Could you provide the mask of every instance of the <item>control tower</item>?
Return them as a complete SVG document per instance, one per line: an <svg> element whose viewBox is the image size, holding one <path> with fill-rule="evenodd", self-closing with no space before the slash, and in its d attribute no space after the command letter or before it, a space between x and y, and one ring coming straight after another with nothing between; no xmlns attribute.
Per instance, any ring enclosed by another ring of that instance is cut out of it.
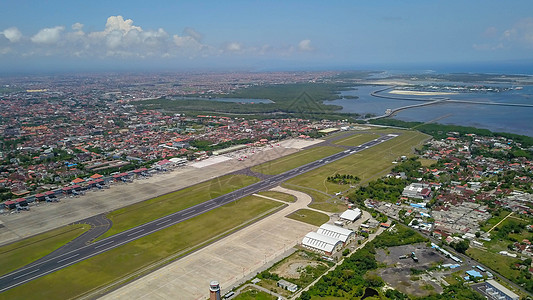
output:
<svg viewBox="0 0 533 300"><path fill-rule="evenodd" d="M210 300L221 300L221 297L220 286L218 281L211 281L210 284Z"/></svg>

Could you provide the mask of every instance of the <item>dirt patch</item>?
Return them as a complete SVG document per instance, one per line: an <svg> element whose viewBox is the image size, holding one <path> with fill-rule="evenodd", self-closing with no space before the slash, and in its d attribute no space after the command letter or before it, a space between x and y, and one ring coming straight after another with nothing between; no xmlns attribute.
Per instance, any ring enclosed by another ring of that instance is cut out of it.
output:
<svg viewBox="0 0 533 300"><path fill-rule="evenodd" d="M438 271L426 272L430 269L434 269L434 267L443 263L454 262L438 254L435 250L428 247L424 244L415 244L395 247L391 247L386 249L378 249L376 252L376 260L387 265L387 267L376 271L379 276L390 286L404 293L418 297L422 297L437 293L441 293L443 290L436 277ZM411 253L414 253L418 260L417 262L411 257Z"/></svg>
<svg viewBox="0 0 533 300"><path fill-rule="evenodd" d="M440 293L443 291L442 287L425 276L419 275L412 275L410 268L402 267L397 268L392 268L382 269L378 271L378 275L389 285L403 293L418 297L423 297L431 294Z"/></svg>
<svg viewBox="0 0 533 300"><path fill-rule="evenodd" d="M272 269L271 272L285 278L299 279L303 270L308 266L315 268L320 265L328 266L325 263L317 261L310 257L308 257L306 253L301 251L298 251L288 258L282 263Z"/></svg>
<svg viewBox="0 0 533 300"><path fill-rule="evenodd" d="M282 277L298 279L300 278L300 272L308 266L315 267L322 264L322 263L305 260L301 261L294 261L283 265L276 269L275 273L278 275Z"/></svg>

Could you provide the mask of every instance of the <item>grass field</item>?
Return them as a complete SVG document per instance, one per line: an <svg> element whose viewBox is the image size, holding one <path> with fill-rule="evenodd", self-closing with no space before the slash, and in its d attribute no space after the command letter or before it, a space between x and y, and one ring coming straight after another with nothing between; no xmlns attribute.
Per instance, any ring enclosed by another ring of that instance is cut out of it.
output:
<svg viewBox="0 0 533 300"><path fill-rule="evenodd" d="M336 213L344 211L347 207L345 202L338 197L327 194L309 187L294 185L283 183L282 186L286 188L295 190L303 192L309 195L313 199L309 207L323 211Z"/></svg>
<svg viewBox="0 0 533 300"><path fill-rule="evenodd" d="M112 221L112 227L103 235L99 239L104 238L170 214L209 200L259 181L259 178L243 175L226 175L171 193L121 208L110 213L106 216Z"/></svg>
<svg viewBox="0 0 533 300"><path fill-rule="evenodd" d="M413 131L402 131L401 135L393 139L375 146L371 148L352 155L301 175L287 181L286 187L306 192L312 189L332 195L338 192L351 188L346 185L340 185L335 183L327 182L326 178L335 174L350 174L362 178L360 184L364 184L369 181L376 179L386 174L393 166L392 161L403 155L409 155L413 153L414 148L421 145L429 136L419 132ZM339 207L339 203L333 203L327 196L315 191L313 195L313 203L309 206L311 207L331 212L338 212ZM302 187L300 190L296 186Z"/></svg>
<svg viewBox="0 0 533 300"><path fill-rule="evenodd" d="M247 287L242 293L232 299L237 300L273 300L277 299L277 297L266 293L267 292L260 291L251 287Z"/></svg>
<svg viewBox="0 0 533 300"><path fill-rule="evenodd" d="M262 191L264 192L260 192L257 194L269 197L286 202L290 202L292 203L296 201L296 197L292 195L286 193L274 191Z"/></svg>
<svg viewBox="0 0 533 300"><path fill-rule="evenodd" d="M45 256L64 245L88 230L91 226L82 224L78 224L74 225L69 225L65 226L7 245L0 248L0 275L6 274L24 266L36 260Z"/></svg>
<svg viewBox="0 0 533 300"><path fill-rule="evenodd" d="M507 218L497 226L495 230L491 231L492 240L484 242L484 246L487 249L469 248L466 253L473 258L479 261L512 281L520 274L520 270L514 270L511 266L520 261L519 259L506 256L499 254L500 251L508 250L507 246L515 240L521 241L526 238L531 238L532 234L525 229L524 229L519 233L511 233L502 235L498 233L497 229L501 228L507 224L512 223L520 223L525 225L530 223L529 221L512 215L509 216L509 212L503 212L500 216L489 219L487 223L483 226L483 230L491 228L507 216Z"/></svg>
<svg viewBox="0 0 533 300"><path fill-rule="evenodd" d="M372 133L357 133L359 134L354 134L348 137L333 141L333 143L337 145L350 146L357 146L367 142L375 139L379 137L379 135Z"/></svg>
<svg viewBox="0 0 533 300"><path fill-rule="evenodd" d="M320 159L334 154L339 152L343 150L342 148L333 147L329 146L324 146L320 147L316 147L298 152L278 159L255 166L251 168L252 171L268 175L276 175L293 169L300 166Z"/></svg>
<svg viewBox="0 0 533 300"><path fill-rule="evenodd" d="M507 278L514 278L519 275L520 271L511 269L511 265L519 261L518 259L505 256L489 251L484 251L480 249L471 247L465 252L474 259L496 271L502 275Z"/></svg>
<svg viewBox="0 0 533 300"><path fill-rule="evenodd" d="M2 293L0 298L5 299L67 299L80 297L90 291L113 283L120 279L129 278L131 274L156 263L166 263L170 257L179 257L219 237L229 233L282 206L282 203L258 197L249 196L162 230L101 254Z"/></svg>
<svg viewBox="0 0 533 300"><path fill-rule="evenodd" d="M420 161L423 167L428 167L438 162L436 161L438 160L429 159L419 158L418 160Z"/></svg>
<svg viewBox="0 0 533 300"><path fill-rule="evenodd" d="M499 215L501 216L494 216L489 219L485 222L481 228L481 230L485 231L486 232L492 228L495 225L506 217L510 212L504 211L504 212Z"/></svg>
<svg viewBox="0 0 533 300"><path fill-rule="evenodd" d="M329 216L323 213L322 213L307 209L300 209L286 216L288 218L303 222L309 224L317 226L319 226L329 221Z"/></svg>

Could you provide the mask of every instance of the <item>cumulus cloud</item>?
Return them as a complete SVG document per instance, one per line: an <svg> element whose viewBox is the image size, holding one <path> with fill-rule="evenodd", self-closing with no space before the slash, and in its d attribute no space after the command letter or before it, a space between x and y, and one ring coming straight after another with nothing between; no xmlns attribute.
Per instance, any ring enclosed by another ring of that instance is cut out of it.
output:
<svg viewBox="0 0 533 300"><path fill-rule="evenodd" d="M78 22L76 23L75 23L71 26L72 30L79 31L83 30L83 27L84 25Z"/></svg>
<svg viewBox="0 0 533 300"><path fill-rule="evenodd" d="M40 56L51 56L89 58L100 58L104 59L109 57L124 58L146 58L150 57L161 58L167 58L178 57L187 58L229 55L248 56L287 56L296 55L300 52L307 52L315 50L309 39L305 39L291 45L254 45L246 46L241 41L229 39L216 47L204 42L204 35L191 27L184 28L182 32L177 34L170 34L162 28L154 29L145 29L132 20L119 15L108 17L100 30L89 31L85 28L84 24L77 22L67 27L61 26L42 28L33 35L26 38L16 27L11 27L0 32L0 55L7 53L15 53L21 57Z"/></svg>
<svg viewBox="0 0 533 300"><path fill-rule="evenodd" d="M311 51L315 49L311 46L311 40L307 39L300 41L298 45L298 49L301 51Z"/></svg>
<svg viewBox="0 0 533 300"><path fill-rule="evenodd" d="M58 42L60 38L61 32L65 29L64 26L55 26L57 27L47 28L41 29L38 33L31 37L31 41L38 44L53 44Z"/></svg>
<svg viewBox="0 0 533 300"><path fill-rule="evenodd" d="M1 32L9 41L13 43L16 42L20 41L20 40L22 37L22 33L15 27L10 27Z"/></svg>

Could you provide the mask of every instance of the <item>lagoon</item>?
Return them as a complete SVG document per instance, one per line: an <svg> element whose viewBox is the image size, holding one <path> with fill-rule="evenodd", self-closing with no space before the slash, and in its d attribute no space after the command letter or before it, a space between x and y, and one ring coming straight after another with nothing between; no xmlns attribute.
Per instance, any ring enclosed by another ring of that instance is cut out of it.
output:
<svg viewBox="0 0 533 300"><path fill-rule="evenodd" d="M439 104L409 109L397 113L393 118L405 121L431 122L485 128L495 132L507 132L525 135L533 136L533 107L516 107L485 105L462 103L443 103ZM378 98L370 95L371 93L386 87L373 85L361 85L352 90L341 92L341 96L357 96L357 99L342 99L330 101L324 101L324 104L332 104L342 106L341 112L364 114L382 115L386 110L419 103L415 101ZM461 93L444 96L449 99L458 100L503 103L512 103L533 104L533 86L523 86L521 90L511 89L500 92L475 92ZM399 98L403 96L402 95L387 94ZM418 96L408 96L413 99Z"/></svg>

